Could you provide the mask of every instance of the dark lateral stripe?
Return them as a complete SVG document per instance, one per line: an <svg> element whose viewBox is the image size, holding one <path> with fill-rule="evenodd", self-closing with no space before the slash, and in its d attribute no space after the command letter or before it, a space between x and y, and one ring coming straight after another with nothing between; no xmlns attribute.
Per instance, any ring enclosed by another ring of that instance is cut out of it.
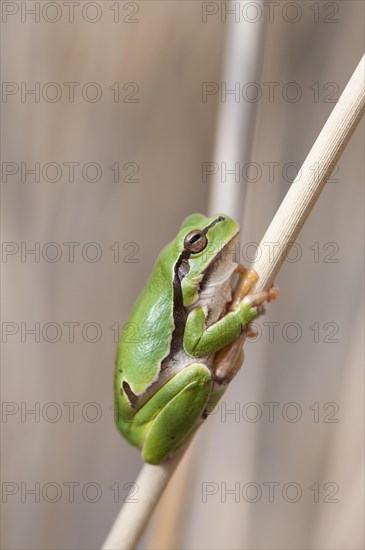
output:
<svg viewBox="0 0 365 550"><path fill-rule="evenodd" d="M122 384L124 392L127 396L130 402L132 408L135 408L137 403L138 398L137 394L136 396L131 389L130 385L125 381L123 381L123 384Z"/></svg>
<svg viewBox="0 0 365 550"><path fill-rule="evenodd" d="M174 267L173 290L173 310L174 328L171 341L170 352L162 361L160 371L166 369L169 363L174 357L183 347L183 340L186 322L188 316L188 312L183 302L183 298L181 286L181 281L179 275L179 269L183 261L190 259L190 253L185 249L180 255ZM220 216L214 220L201 231L205 236L207 232L218 223L225 220L225 218Z"/></svg>
<svg viewBox="0 0 365 550"><path fill-rule="evenodd" d="M162 360L160 370L162 371L166 369L169 363L179 350L182 349L185 326L188 314L187 310L184 306L181 285L181 281L179 275L179 268L184 260L188 260L190 256L190 252L184 250L180 255L174 267L173 290L173 311L174 329L172 335L169 355Z"/></svg>

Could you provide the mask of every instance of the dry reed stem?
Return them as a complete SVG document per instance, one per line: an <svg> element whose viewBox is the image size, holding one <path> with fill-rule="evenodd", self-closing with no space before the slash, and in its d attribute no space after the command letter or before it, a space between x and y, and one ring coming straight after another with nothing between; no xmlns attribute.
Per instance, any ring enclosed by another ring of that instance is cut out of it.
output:
<svg viewBox="0 0 365 550"><path fill-rule="evenodd" d="M298 235L341 155L362 117L365 104L364 69L364 55L308 155L264 236L260 244L261 255L253 267L259 274L259 279L253 290L258 292L270 286L285 259L291 245ZM103 550L129 550L134 549L163 491L181 459L183 450L160 466L144 465L136 481L139 490L137 503L126 503L117 517L103 546ZM269 252L275 242L274 255Z"/></svg>

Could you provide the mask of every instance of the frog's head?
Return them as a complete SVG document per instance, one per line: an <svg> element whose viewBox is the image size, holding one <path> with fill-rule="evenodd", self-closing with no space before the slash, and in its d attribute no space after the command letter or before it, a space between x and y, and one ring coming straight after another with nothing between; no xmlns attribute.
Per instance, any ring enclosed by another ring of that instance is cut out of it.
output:
<svg viewBox="0 0 365 550"><path fill-rule="evenodd" d="M233 257L239 233L239 225L231 218L223 214L207 217L201 214L192 214L184 220L175 242L181 252L175 268L181 283L184 306L188 307L196 303L204 289L210 288L212 293L230 279L236 265L233 261Z"/></svg>

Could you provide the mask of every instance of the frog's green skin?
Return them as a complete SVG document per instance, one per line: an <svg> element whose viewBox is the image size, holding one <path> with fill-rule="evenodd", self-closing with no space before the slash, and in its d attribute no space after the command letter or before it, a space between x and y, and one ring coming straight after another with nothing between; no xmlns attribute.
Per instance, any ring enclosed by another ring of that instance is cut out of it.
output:
<svg viewBox="0 0 365 550"><path fill-rule="evenodd" d="M226 306L231 300L231 293L236 265L232 259L239 232L239 225L227 216L219 215L209 218L199 214L194 214L185 219L176 238L161 251L148 282L133 307L126 326L128 330L122 331L118 344L114 382L117 426L124 436L134 445L142 448L142 456L145 461L154 464L161 463L189 438L220 398L228 383L240 366L242 357L237 358L232 367L214 364L215 353L228 344L238 339L244 326L251 322L258 313L249 300L244 299L235 311L225 314ZM201 252L192 253L184 248L184 238L193 230L200 230L207 239L206 247Z"/></svg>

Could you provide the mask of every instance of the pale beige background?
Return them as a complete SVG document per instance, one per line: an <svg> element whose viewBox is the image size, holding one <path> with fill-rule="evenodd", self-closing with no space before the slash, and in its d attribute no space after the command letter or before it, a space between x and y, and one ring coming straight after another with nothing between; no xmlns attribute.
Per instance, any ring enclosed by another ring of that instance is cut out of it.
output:
<svg viewBox="0 0 365 550"><path fill-rule="evenodd" d="M201 180L202 162L212 160L218 97L201 102L202 81L220 81L226 28L218 14L202 24L202 2L139 2L138 23L112 23L111 2L101 1L103 16L94 25L82 20L77 9L73 25L67 22L66 10L58 23L22 21L18 13L2 24L2 81L21 83L99 82L104 95L98 103L87 103L77 91L75 102L21 101L19 93L2 103L2 162L31 163L98 162L104 173L99 183L84 182L78 169L74 184L68 182L66 169L57 184L13 177L2 183L2 236L4 242L60 243L63 254L59 262L35 261L30 255L23 264L19 253L8 257L3 264L2 322L32 325L56 322L64 329L57 344L29 336L22 343L20 331L2 345L2 399L20 412L2 418L2 469L3 497L11 482L16 494L7 496L2 515L3 548L99 548L122 502L114 503L111 485L120 483L120 500L126 496L125 484L134 480L141 466L140 455L117 434L112 420L112 376L115 346L112 324L124 322L129 309L142 286L161 247L174 235L182 218L192 211L206 211L211 186ZM222 407L198 434L177 548L283 548L348 549L363 548L363 146L363 126L359 127L340 162L336 182L328 184L300 237L301 260L285 264L277 281L283 293L263 320L261 341L246 346L246 364L224 398L225 408L245 411L245 405L254 401L264 414L256 424L222 414ZM326 101L329 81L337 84L340 93L362 55L364 3L352 0L319 4L319 22L315 24L309 2L296 2L303 14L298 23L288 23L281 14L285 3L281 1L273 23L268 24L262 82L280 82L273 103L265 92L259 106L252 159L263 167L263 162L301 163L334 105ZM241 243L258 242L290 184L278 175L271 184L265 171L259 182L248 184L243 218ZM139 83L138 103L113 103L109 86L118 81ZM139 164L139 183L113 183L108 165L130 162ZM30 414L22 421L20 408L43 407L53 401L61 408L61 420L50 423L55 408L40 416L39 423ZM85 261L80 252L84 243L98 242L103 256L96 264ZM97 343L89 343L81 336L81 327L87 322L99 323L103 334ZM287 82L296 82L304 92L300 102L283 101L281 90ZM288 503L281 497L284 484L295 481L303 491L298 503ZM255 505L242 499L245 483L260 483L262 497ZM96 504L84 501L81 490L87 483L98 483L102 496ZM303 335L297 343L286 342L282 331L286 323L298 323ZM90 402L98 403L102 416L96 423L86 421L80 410ZM282 410L291 401L299 406L303 416L296 424L285 420ZM329 401L338 404L337 423L323 422ZM138 244L137 263L122 262L132 249L122 249L130 241ZM41 496L50 481L63 489L58 502L50 503L54 490ZM79 242L74 263L69 263L64 242ZM212 482L219 492L202 502L203 483ZM222 499L223 484L241 490L237 503L231 494ZM335 243L337 264L325 262L329 242ZM280 482L273 503L269 503L267 482ZM267 321L280 322L273 342L269 342ZM331 332L328 322L338 325L337 343L324 342ZM338 485L337 503L324 503L331 491L330 482ZM21 492L40 484L40 502ZM274 421L269 423L267 402L279 402ZM119 241L122 260L115 264L110 246ZM69 342L66 322L78 322L73 343ZM66 402L76 402L74 423L69 422ZM66 483L76 482L74 503L70 503ZM315 503L310 485L320 484L319 503ZM311 407L317 401L320 412L319 422L314 422ZM321 93L317 103L310 87L317 81ZM311 327L318 322L319 342L315 344ZM317 241L320 261L315 262L312 247ZM334 9L337 23L324 23Z"/></svg>

